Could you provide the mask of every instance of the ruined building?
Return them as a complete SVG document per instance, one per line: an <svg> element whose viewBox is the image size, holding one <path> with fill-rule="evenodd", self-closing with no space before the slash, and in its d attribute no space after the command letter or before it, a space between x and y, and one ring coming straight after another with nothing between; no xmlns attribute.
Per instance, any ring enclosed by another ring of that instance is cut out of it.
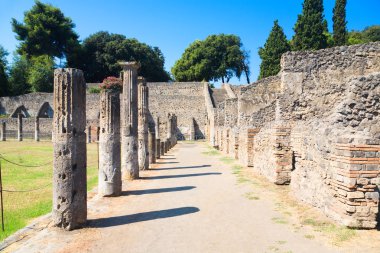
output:
<svg viewBox="0 0 380 253"><path fill-rule="evenodd" d="M375 228L379 219L380 151L380 42L359 45L338 47L323 50L308 52L290 52L283 55L281 62L281 72L276 76L270 77L245 86L235 86L224 84L221 89L211 89L207 83L146 83L149 91L147 120L149 131L156 133L155 140L166 140L169 132L173 131L178 139L207 139L211 145L263 175L275 184L288 185L296 197L318 208L328 216L349 227ZM0 98L0 114L9 115L9 118L3 119L10 134L15 136L18 128L18 117L22 117L24 138L35 130L36 118L39 118L39 130L41 134L51 135L53 94L34 93L21 96ZM92 138L96 140L99 123L99 94L87 94L86 101L87 129L90 129ZM176 124L172 125L170 119L173 113L176 118Z"/></svg>

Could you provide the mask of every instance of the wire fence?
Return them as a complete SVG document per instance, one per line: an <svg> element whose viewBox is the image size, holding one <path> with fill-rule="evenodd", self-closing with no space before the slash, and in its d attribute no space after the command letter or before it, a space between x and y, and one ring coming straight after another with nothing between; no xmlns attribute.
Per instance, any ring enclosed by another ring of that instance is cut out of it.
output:
<svg viewBox="0 0 380 253"><path fill-rule="evenodd" d="M8 128L5 132L6 139L9 140L17 140L18 138L18 131L16 130L8 130ZM23 131L22 134L23 139L34 140L35 138L35 132L33 131ZM40 132L39 135L39 139L47 141L52 140L52 133L50 132Z"/></svg>
<svg viewBox="0 0 380 253"><path fill-rule="evenodd" d="M42 190L52 185L52 182L51 182L40 187L28 189L24 190L25 189L7 189L3 187L3 183L2 172L3 162L6 162L15 166L16 166L29 169L32 168L40 168L48 165L53 163L53 160L50 161L42 164L33 165L27 164L23 164L16 162L12 161L4 156L4 155L0 153L0 196L1 202L0 200L1 208L1 219L2 231L5 231L4 216L4 199L3 192L10 193L27 193Z"/></svg>

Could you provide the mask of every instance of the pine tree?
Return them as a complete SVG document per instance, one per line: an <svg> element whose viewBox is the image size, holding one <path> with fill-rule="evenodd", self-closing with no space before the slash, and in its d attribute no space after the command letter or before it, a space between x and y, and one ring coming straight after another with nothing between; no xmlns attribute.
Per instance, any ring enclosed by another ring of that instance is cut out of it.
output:
<svg viewBox="0 0 380 253"><path fill-rule="evenodd" d="M341 46L347 44L347 37L348 39L346 24L347 24L346 19L346 8L347 0L336 0L334 9L333 10L333 35L334 45L337 46Z"/></svg>
<svg viewBox="0 0 380 253"><path fill-rule="evenodd" d="M327 47L327 39L325 34L326 28L326 23L323 12L324 11L323 4L323 0L304 0L303 7L303 11L301 15L298 15L298 19L296 23L294 28L295 34L293 38L293 44L294 50L315 50L322 49Z"/></svg>
<svg viewBox="0 0 380 253"><path fill-rule="evenodd" d="M280 66L280 62L282 54L290 50L290 46L288 42L285 34L282 28L278 23L278 20L276 20L267 40L263 48L259 48L259 55L262 60L260 67L260 72L259 79L278 74L281 68Z"/></svg>

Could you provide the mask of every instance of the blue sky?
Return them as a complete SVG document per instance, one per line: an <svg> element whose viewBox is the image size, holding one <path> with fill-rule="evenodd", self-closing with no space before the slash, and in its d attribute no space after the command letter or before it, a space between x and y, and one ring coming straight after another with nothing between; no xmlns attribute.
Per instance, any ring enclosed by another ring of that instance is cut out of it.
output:
<svg viewBox="0 0 380 253"><path fill-rule="evenodd" d="M165 67L169 72L176 60L180 58L186 47L196 39L203 39L212 34L226 33L240 36L245 48L250 51L251 82L256 80L258 75L260 60L257 53L259 47L263 46L275 19L279 21L289 39L294 35L293 27L297 19L297 15L301 13L303 0L185 0L74 0L45 0L41 2L50 3L60 8L66 16L70 17L76 25L75 31L79 34L81 40L94 33L103 30L124 35L135 38L152 46L158 46L162 51L166 59ZM10 22L12 17L22 22L24 12L34 4L34 0L0 0L0 45L10 52L14 51L18 43L11 28ZM360 30L369 25L380 24L380 0L348 0L347 13L348 29ZM324 0L325 16L332 31L332 10L336 0ZM246 83L242 75L241 82L235 78L230 83Z"/></svg>

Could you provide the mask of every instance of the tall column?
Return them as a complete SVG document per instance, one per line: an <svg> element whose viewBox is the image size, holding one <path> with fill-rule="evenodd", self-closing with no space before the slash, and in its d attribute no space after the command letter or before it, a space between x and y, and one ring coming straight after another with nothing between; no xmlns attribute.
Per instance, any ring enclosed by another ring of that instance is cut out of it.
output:
<svg viewBox="0 0 380 253"><path fill-rule="evenodd" d="M112 90L102 90L100 97L100 118L99 122L101 131L100 130L99 143L99 177L98 192L100 196L119 196L122 190L121 171L120 129L120 92Z"/></svg>
<svg viewBox="0 0 380 253"><path fill-rule="evenodd" d="M18 141L23 141L23 118L21 113L19 113L18 116Z"/></svg>
<svg viewBox="0 0 380 253"><path fill-rule="evenodd" d="M1 125L0 140L2 141L6 141L6 122L2 122Z"/></svg>
<svg viewBox="0 0 380 253"><path fill-rule="evenodd" d="M54 225L69 230L77 228L86 223L87 217L87 196L86 165L86 136L85 132L86 124L86 84L81 70L67 68L69 69L56 69L54 72L54 107L53 130L53 145L54 149L53 166L53 207L52 216Z"/></svg>
<svg viewBox="0 0 380 253"><path fill-rule="evenodd" d="M167 129L167 140L169 140L169 145L167 145L167 150L171 148L172 132L173 128L172 130L172 115L170 114L168 114Z"/></svg>
<svg viewBox="0 0 380 253"><path fill-rule="evenodd" d="M138 143L139 145L138 149L139 169L144 170L149 168L149 160L148 139L148 123L147 119L148 113L148 88L146 85L146 80L142 77L138 77L139 98L138 105Z"/></svg>
<svg viewBox="0 0 380 253"><path fill-rule="evenodd" d="M159 159L161 155L161 150L160 131L159 129L160 121L158 116L156 122L155 127L156 143L156 159Z"/></svg>
<svg viewBox="0 0 380 253"><path fill-rule="evenodd" d="M36 116L35 121L35 141L38 141L36 142L40 141L40 129L39 122L39 118L40 117Z"/></svg>
<svg viewBox="0 0 380 253"><path fill-rule="evenodd" d="M155 131L153 131L149 130L148 143L149 159L149 163L152 164L156 163L156 140Z"/></svg>
<svg viewBox="0 0 380 253"><path fill-rule="evenodd" d="M190 135L189 140L193 141L194 139L195 141L195 129L194 122L194 118L192 118L190 124Z"/></svg>
<svg viewBox="0 0 380 253"><path fill-rule="evenodd" d="M139 67L139 64L135 62L121 62L120 64L123 69L123 91L121 103L121 159L122 177L126 179L136 179L139 177L138 154L138 94L137 71Z"/></svg>
<svg viewBox="0 0 380 253"><path fill-rule="evenodd" d="M88 126L87 129L87 143L91 143L91 128L92 130L91 126Z"/></svg>
<svg viewBox="0 0 380 253"><path fill-rule="evenodd" d="M162 157L165 153L165 142L160 142L160 151Z"/></svg>

